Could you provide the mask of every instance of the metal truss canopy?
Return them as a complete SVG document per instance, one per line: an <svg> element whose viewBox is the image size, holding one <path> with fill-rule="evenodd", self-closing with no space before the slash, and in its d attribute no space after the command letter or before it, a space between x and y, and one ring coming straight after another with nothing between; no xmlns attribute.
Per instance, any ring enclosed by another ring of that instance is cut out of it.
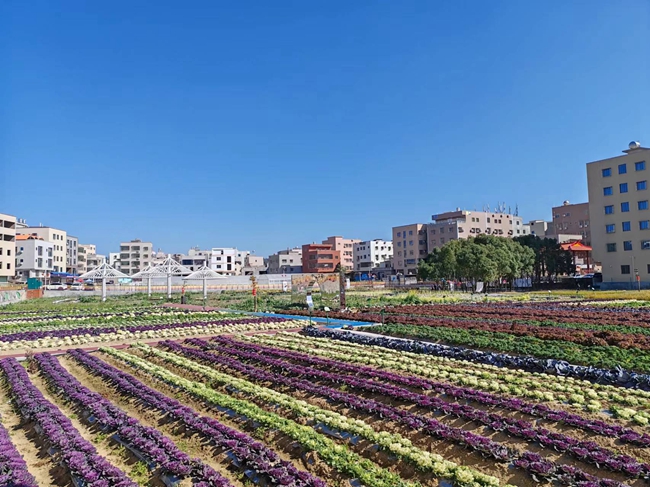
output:
<svg viewBox="0 0 650 487"><path fill-rule="evenodd" d="M152 267L150 271L152 273L152 277L155 276L164 276L183 275L187 275L193 273L190 269L182 265L169 256L164 261L157 265Z"/></svg>
<svg viewBox="0 0 650 487"><path fill-rule="evenodd" d="M98 267L93 270L83 274L78 278L85 279L90 279L103 280L109 278L128 278L131 277L117 270L108 264L109 263L104 262Z"/></svg>
<svg viewBox="0 0 650 487"><path fill-rule="evenodd" d="M194 280L215 279L224 279L225 277L206 266L202 266L198 270L183 278L185 280Z"/></svg>

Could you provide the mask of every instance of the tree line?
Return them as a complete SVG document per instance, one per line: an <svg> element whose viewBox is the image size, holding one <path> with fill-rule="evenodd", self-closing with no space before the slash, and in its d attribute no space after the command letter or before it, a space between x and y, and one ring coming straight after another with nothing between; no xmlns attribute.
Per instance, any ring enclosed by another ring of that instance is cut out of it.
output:
<svg viewBox="0 0 650 487"><path fill-rule="evenodd" d="M532 235L517 237L513 239L489 235L480 235L474 238L451 240L440 248L436 248L418 265L418 277L423 280L456 280L488 283L505 281L512 284L513 280L522 277L532 277L534 282L539 282L544 278L552 278L558 275L571 273L573 268L570 252L562 250L559 244L554 239L542 238Z"/></svg>

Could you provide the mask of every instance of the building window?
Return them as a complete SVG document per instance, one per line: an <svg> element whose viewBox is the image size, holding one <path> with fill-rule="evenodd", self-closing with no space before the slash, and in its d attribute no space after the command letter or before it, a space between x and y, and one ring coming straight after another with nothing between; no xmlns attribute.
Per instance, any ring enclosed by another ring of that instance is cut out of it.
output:
<svg viewBox="0 0 650 487"><path fill-rule="evenodd" d="M445 228L443 227L442 227L440 229L440 234L446 233L444 232Z"/></svg>
<svg viewBox="0 0 650 487"><path fill-rule="evenodd" d="M621 274L630 274L630 265L621 265Z"/></svg>
<svg viewBox="0 0 650 487"><path fill-rule="evenodd" d="M618 174L626 174L627 172L626 164L620 164L618 167Z"/></svg>
<svg viewBox="0 0 650 487"><path fill-rule="evenodd" d="M433 227L431 230L431 234L436 234L436 231Z"/></svg>
<svg viewBox="0 0 650 487"><path fill-rule="evenodd" d="M616 252L616 243L607 243L606 246L607 252Z"/></svg>
<svg viewBox="0 0 650 487"><path fill-rule="evenodd" d="M397 237L401 237L401 232L397 232Z"/></svg>
<svg viewBox="0 0 650 487"><path fill-rule="evenodd" d="M610 224L606 225L606 233L615 233L615 225L613 224Z"/></svg>
<svg viewBox="0 0 650 487"><path fill-rule="evenodd" d="M642 240L641 243L641 249L646 250L650 249L650 240Z"/></svg>
<svg viewBox="0 0 650 487"><path fill-rule="evenodd" d="M610 185L610 187L607 187L603 188L603 192L604 196L608 196L613 195L613 189Z"/></svg>
<svg viewBox="0 0 650 487"><path fill-rule="evenodd" d="M606 168L602 169L602 177L610 177L611 175L611 168Z"/></svg>
<svg viewBox="0 0 650 487"><path fill-rule="evenodd" d="M411 240L409 242L409 246L413 246L414 242L415 241Z"/></svg>
<svg viewBox="0 0 650 487"><path fill-rule="evenodd" d="M622 222L622 231L625 232L631 231L631 222L627 221L623 221L625 222Z"/></svg>
<svg viewBox="0 0 650 487"><path fill-rule="evenodd" d="M647 210L648 208L648 200L641 200L643 201L638 201L638 210Z"/></svg>
<svg viewBox="0 0 650 487"><path fill-rule="evenodd" d="M621 194L629 192L628 191L628 183L620 183L619 186L619 190Z"/></svg>
<svg viewBox="0 0 650 487"><path fill-rule="evenodd" d="M444 244L445 243L445 239L441 237L440 240L440 244Z"/></svg>
<svg viewBox="0 0 650 487"><path fill-rule="evenodd" d="M413 231L411 229L409 232L409 235L413 235Z"/></svg>
<svg viewBox="0 0 650 487"><path fill-rule="evenodd" d="M645 161L635 162L635 169L636 171L640 171L645 170Z"/></svg>
<svg viewBox="0 0 650 487"><path fill-rule="evenodd" d="M639 222L639 226L640 230L646 230L650 228L650 220L644 220Z"/></svg>
<svg viewBox="0 0 650 487"><path fill-rule="evenodd" d="M647 181L643 180L645 181L638 181L636 184L636 189L639 190L646 190L647 188Z"/></svg>
<svg viewBox="0 0 650 487"><path fill-rule="evenodd" d="M401 242L397 242L397 246L400 247L401 247Z"/></svg>
<svg viewBox="0 0 650 487"><path fill-rule="evenodd" d="M621 205L621 212L629 212L630 207L629 206L629 202L622 202Z"/></svg>
<svg viewBox="0 0 650 487"><path fill-rule="evenodd" d="M623 242L624 246L624 251L631 251L632 249L632 241L625 241Z"/></svg>

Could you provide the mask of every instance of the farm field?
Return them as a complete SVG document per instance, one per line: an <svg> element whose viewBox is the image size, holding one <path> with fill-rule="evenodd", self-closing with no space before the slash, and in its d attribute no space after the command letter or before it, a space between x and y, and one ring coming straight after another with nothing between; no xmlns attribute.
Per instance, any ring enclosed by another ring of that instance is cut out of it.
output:
<svg viewBox="0 0 650 487"><path fill-rule="evenodd" d="M577 306L573 303L500 303L395 305L378 314L375 308L331 315L385 324L351 330L308 327L306 320L128 305L0 312L0 485L15 486L317 486L531 486L535 485L600 486L645 485L650 477L650 384L645 373L645 338L649 329L645 311L630 308Z"/></svg>

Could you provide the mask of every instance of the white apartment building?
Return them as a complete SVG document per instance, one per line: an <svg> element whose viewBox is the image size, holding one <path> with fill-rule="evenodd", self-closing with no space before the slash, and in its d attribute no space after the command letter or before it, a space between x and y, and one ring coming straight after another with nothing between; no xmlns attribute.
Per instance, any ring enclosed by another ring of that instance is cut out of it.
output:
<svg viewBox="0 0 650 487"><path fill-rule="evenodd" d="M109 265L119 271L121 269L120 254L119 252L110 252L108 255L108 261Z"/></svg>
<svg viewBox="0 0 650 487"><path fill-rule="evenodd" d="M216 272L226 275L242 275L242 268L244 267L246 258L251 253L248 251L241 251L235 248L212 248L210 252L210 259L209 267Z"/></svg>
<svg viewBox="0 0 650 487"><path fill-rule="evenodd" d="M106 255L96 254L88 254L86 262L87 266L87 273L95 269L104 263L106 259Z"/></svg>
<svg viewBox="0 0 650 487"><path fill-rule="evenodd" d="M35 235L41 238L45 241L53 244L53 272L66 272L67 262L67 235L66 231L50 227L38 226L40 227L26 227L17 229L17 234L28 235Z"/></svg>
<svg viewBox="0 0 650 487"><path fill-rule="evenodd" d="M593 262L601 262L603 278L601 289L628 289L637 287L648 288L650 283L650 148L643 147L637 142L631 142L624 155L592 162L586 165L587 173L592 254Z"/></svg>
<svg viewBox="0 0 650 487"><path fill-rule="evenodd" d="M392 241L387 241L380 239L359 242L354 244L353 250L354 270L362 272L369 272L381 267L385 267L387 261L389 263L393 255L393 250Z"/></svg>
<svg viewBox="0 0 650 487"><path fill-rule="evenodd" d="M24 234L16 236L16 255L15 259L16 269L16 278L21 282L26 282L28 278L33 278L46 279L54 269L54 257L55 253L54 249L55 245L35 235Z"/></svg>
<svg viewBox="0 0 650 487"><path fill-rule="evenodd" d="M150 242L144 242L138 239L136 239L129 242L124 242L120 243L120 254L121 272L130 275L136 274L152 263L153 255L153 244Z"/></svg>
<svg viewBox="0 0 650 487"><path fill-rule="evenodd" d="M67 234L66 239L66 272L73 274L78 274L78 238Z"/></svg>
<svg viewBox="0 0 650 487"><path fill-rule="evenodd" d="M417 273L418 262L427 256L427 231L426 224L417 223L415 224L405 225L393 227L392 231L393 241L393 257L392 261L394 271L405 276L415 276Z"/></svg>
<svg viewBox="0 0 650 487"><path fill-rule="evenodd" d="M282 250L269 256L267 274L295 274L302 273L302 248L296 247L297 248Z"/></svg>
<svg viewBox="0 0 650 487"><path fill-rule="evenodd" d="M16 217L11 215L0 213L0 283L6 283L15 276L16 242L16 225L17 221Z"/></svg>
<svg viewBox="0 0 650 487"><path fill-rule="evenodd" d="M428 246L428 252L431 252L434 248L443 246L448 241L458 239L465 239L483 234L492 235L511 238L530 234L530 225L524 224L522 218L512 214L499 212L473 211L461 210L459 208L455 211L432 215L432 222L427 224Z"/></svg>

